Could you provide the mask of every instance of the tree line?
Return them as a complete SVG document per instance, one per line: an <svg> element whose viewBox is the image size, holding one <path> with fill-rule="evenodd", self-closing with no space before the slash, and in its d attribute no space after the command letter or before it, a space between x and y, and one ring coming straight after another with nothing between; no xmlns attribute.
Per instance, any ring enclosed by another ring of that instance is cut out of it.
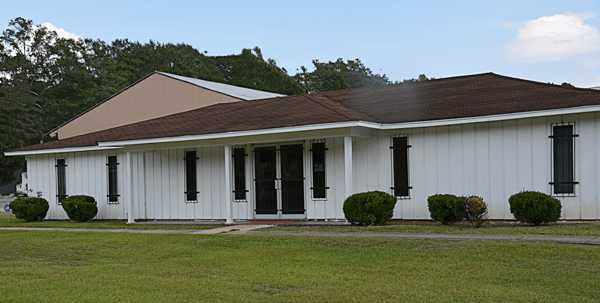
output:
<svg viewBox="0 0 600 303"><path fill-rule="evenodd" d="M239 54L223 56L211 56L187 44L162 43L151 41L145 43L123 39L108 42L97 39L66 39L26 18L18 17L10 21L0 36L0 184L15 179L24 165L23 159L17 157L5 158L4 151L48 140L47 133L51 130L87 108L96 104L134 82L154 71L161 71L256 89L292 95L355 87L376 87L394 84L383 74L374 73L359 60L338 60L325 62L313 60L311 69L301 66L293 76L271 58L264 59L260 48L244 49ZM425 75L408 81L426 80Z"/></svg>

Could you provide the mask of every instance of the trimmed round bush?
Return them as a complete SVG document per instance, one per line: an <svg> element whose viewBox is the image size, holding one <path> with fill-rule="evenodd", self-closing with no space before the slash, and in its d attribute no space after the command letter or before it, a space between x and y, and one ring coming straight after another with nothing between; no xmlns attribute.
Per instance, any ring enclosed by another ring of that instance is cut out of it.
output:
<svg viewBox="0 0 600 303"><path fill-rule="evenodd" d="M75 195L67 197L63 202L62 206L65 211L70 219L74 221L81 222L86 222L92 220L96 215L98 211L97 205L95 200L93 197L82 195Z"/></svg>
<svg viewBox="0 0 600 303"><path fill-rule="evenodd" d="M465 198L450 194L437 194L428 197L428 208L432 219L445 225L463 220L465 216Z"/></svg>
<svg viewBox="0 0 600 303"><path fill-rule="evenodd" d="M487 205L482 197L476 196L471 196L465 199L465 212L466 218L472 225L476 227L480 227L483 223L488 211L487 209Z"/></svg>
<svg viewBox="0 0 600 303"><path fill-rule="evenodd" d="M29 222L34 221L42 221L46 216L49 206L48 201L42 198L32 197L18 197L10 203L9 207L14 214L17 219L22 219Z"/></svg>
<svg viewBox="0 0 600 303"><path fill-rule="evenodd" d="M513 195L509 198L510 210L517 221L534 225L539 225L551 222L555 222L560 218L562 205L559 200L549 195L540 192L530 191L524 191Z"/></svg>
<svg viewBox="0 0 600 303"><path fill-rule="evenodd" d="M392 218L394 209L396 202L396 198L393 196L384 192L378 191L373 191L369 192L365 192L352 195L345 200L343 210L346 218L351 224L362 225L383 225Z"/></svg>

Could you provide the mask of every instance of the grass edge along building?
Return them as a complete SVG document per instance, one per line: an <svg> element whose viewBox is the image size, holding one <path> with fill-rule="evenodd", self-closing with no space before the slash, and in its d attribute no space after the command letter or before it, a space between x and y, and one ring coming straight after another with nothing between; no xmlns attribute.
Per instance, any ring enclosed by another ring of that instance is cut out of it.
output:
<svg viewBox="0 0 600 303"><path fill-rule="evenodd" d="M258 219L343 219L342 201L352 193L376 190L392 193L398 200L394 213L394 219L429 219L426 198L435 193L473 194L481 196L488 202L490 219L512 219L507 200L510 195L523 190L536 190L557 196L563 204L562 219L600 219L600 91L542 83L489 73L484 73L376 88L350 89L300 96L279 96L262 100L221 103L7 152L7 156L26 156L30 192L50 201L49 219L67 218L60 204L67 195L84 194L94 196L99 204L98 219L166 219L210 219L228 221Z"/></svg>

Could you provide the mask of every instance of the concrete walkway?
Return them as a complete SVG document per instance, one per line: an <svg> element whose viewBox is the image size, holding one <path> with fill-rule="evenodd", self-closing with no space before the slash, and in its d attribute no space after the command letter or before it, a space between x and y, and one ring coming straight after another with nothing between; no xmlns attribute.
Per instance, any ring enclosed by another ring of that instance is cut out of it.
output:
<svg viewBox="0 0 600 303"><path fill-rule="evenodd" d="M203 235L211 235L227 233L238 234L245 234L249 232L264 228L272 227L274 225L261 224L263 225L251 224L246 224L242 225L233 225L216 228L201 230L193 232L192 234Z"/></svg>
<svg viewBox="0 0 600 303"><path fill-rule="evenodd" d="M245 225L232 225L203 230L161 229L135 229L67 228L20 227L0 227L0 231L35 231L68 232L111 233L150 234L170 234L193 235L243 234L250 235L285 237L320 237L343 238L377 238L400 239L428 239L451 240L472 240L497 241L550 242L572 244L600 245L600 237L578 236L531 235L495 235L473 234L448 234L426 233L405 233L383 232L288 232L279 231L263 232L257 230L274 226L265 224L261 225L243 224Z"/></svg>
<svg viewBox="0 0 600 303"><path fill-rule="evenodd" d="M551 242L573 244L600 245L600 237L578 236L530 235L496 235L474 234L458 234L424 233L405 233L383 232L283 232L275 231L273 232L261 232L255 234L291 237L330 237L339 238L343 237L358 238L379 238L402 239L429 239L452 240L478 240L501 241L518 241L541 242Z"/></svg>

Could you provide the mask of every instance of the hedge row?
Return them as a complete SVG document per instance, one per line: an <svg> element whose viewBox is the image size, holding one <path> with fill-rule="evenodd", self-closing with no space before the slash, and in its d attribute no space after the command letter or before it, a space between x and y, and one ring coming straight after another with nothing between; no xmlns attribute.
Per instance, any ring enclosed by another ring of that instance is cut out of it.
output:
<svg viewBox="0 0 600 303"><path fill-rule="evenodd" d="M32 221L42 221L46 216L49 206L48 201L42 198L32 197L19 197L12 201L9 206L17 219L22 219L29 222ZM93 197L81 195L76 195L74 196L69 196L63 201L62 206L70 219L79 222L84 222L92 220L96 215L98 211L95 199Z"/></svg>
<svg viewBox="0 0 600 303"><path fill-rule="evenodd" d="M480 226L483 222L487 213L487 206L481 197L474 196L468 197L463 197L450 194L438 194L428 197L428 208L432 219L443 224L449 224L466 219L476 226ZM531 191L524 191L513 195L509 198L510 210L517 221L534 225L538 225L546 223L555 222L560 218L561 210L561 204L559 200L553 197L543 193Z"/></svg>

